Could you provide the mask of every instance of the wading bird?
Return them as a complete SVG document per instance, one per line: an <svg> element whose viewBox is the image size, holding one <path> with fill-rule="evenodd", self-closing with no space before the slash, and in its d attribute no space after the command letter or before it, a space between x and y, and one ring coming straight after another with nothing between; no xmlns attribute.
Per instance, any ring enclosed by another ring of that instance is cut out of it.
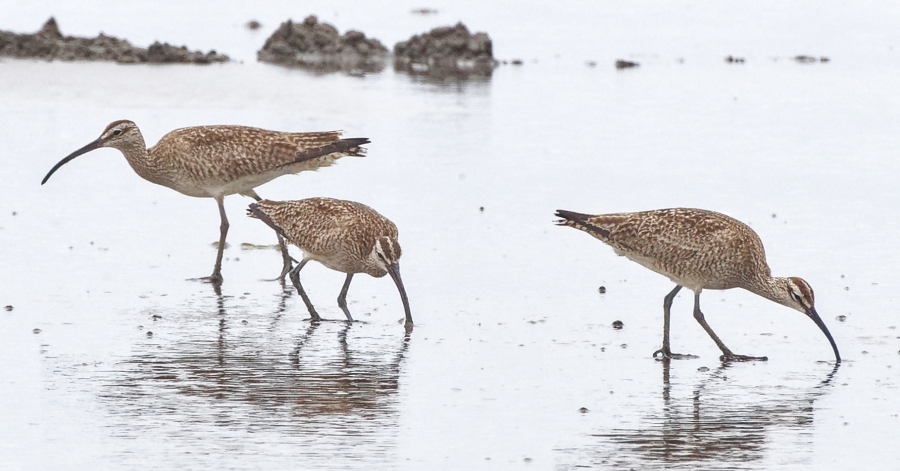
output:
<svg viewBox="0 0 900 471"><path fill-rule="evenodd" d="M828 339L833 349L838 364L841 360L835 341L814 307L813 289L803 279L796 277L772 277L761 240L751 228L740 221L719 213L698 209L677 208L629 213L591 215L562 210L556 211L558 225L570 226L583 231L611 246L616 253L671 279L677 285L664 299L664 327L662 348L653 353L665 359L691 357L670 352L669 339L670 309L674 298L683 286L694 292L694 317L722 351L724 361L766 360L766 357L754 357L734 354L719 338L706 322L699 303L700 294L703 289L723 290L740 287L775 302L802 312L815 322Z"/></svg>
<svg viewBox="0 0 900 471"><path fill-rule="evenodd" d="M302 250L304 255L298 265L290 271L290 278L307 307L313 321L321 319L299 282L299 271L311 260L318 261L328 268L348 274L336 301L350 322L354 321L346 305L347 292L354 273L364 273L377 278L389 274L397 286L405 312L407 328L413 325L408 300L400 275L398 262L401 255L397 228L392 222L369 207L357 202L327 198L311 198L295 201L278 201L262 200L249 206L248 215L261 220L276 231L282 237Z"/></svg>
<svg viewBox="0 0 900 471"><path fill-rule="evenodd" d="M221 267L226 237L229 226L223 203L225 195L238 194L260 200L254 188L283 175L329 166L342 156L363 156L366 150L360 147L370 141L366 138L340 139L340 131L299 133L281 132L243 126L225 125L188 127L174 130L163 136L156 145L148 149L139 129L132 121L120 120L109 124L97 139L72 153L56 164L41 181L42 185L62 166L81 155L99 148L108 147L120 150L136 173L146 180L172 189L188 196L213 198L217 201L221 222L217 256L212 275L200 279L218 284L222 282ZM291 261L283 241L279 239L284 264L280 280L291 270Z"/></svg>

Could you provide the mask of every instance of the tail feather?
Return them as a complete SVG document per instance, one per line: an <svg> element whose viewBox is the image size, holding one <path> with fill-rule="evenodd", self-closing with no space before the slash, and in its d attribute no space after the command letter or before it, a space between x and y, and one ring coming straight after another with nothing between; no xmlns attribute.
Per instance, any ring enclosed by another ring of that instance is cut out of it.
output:
<svg viewBox="0 0 900 471"><path fill-rule="evenodd" d="M343 156L365 156L366 149L359 146L372 142L367 138L347 138L327 145L306 150L296 153L293 161L284 164L281 166L288 166L308 161L331 154L338 153L343 154Z"/></svg>
<svg viewBox="0 0 900 471"><path fill-rule="evenodd" d="M609 240L610 235L610 231L589 221L595 216L586 214L563 210L557 210L555 215L561 219L555 222L558 225L572 227L586 232L602 240Z"/></svg>
<svg viewBox="0 0 900 471"><path fill-rule="evenodd" d="M274 230L278 234L283 237L285 237L284 230L279 226L260 208L258 203L251 203L248 208L247 214L249 217L259 219ZM263 200L259 203L264 203L269 202L268 200Z"/></svg>

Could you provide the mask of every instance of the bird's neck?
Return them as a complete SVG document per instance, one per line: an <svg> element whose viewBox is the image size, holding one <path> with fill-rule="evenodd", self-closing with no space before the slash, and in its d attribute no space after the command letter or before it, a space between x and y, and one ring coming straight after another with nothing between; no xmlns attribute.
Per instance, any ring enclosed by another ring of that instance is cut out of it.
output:
<svg viewBox="0 0 900 471"><path fill-rule="evenodd" d="M163 163L153 157L153 153L148 150L142 138L140 138L122 145L118 147L125 157L129 164L136 173L144 179L157 184L162 184L166 181L167 175Z"/></svg>
<svg viewBox="0 0 900 471"><path fill-rule="evenodd" d="M787 285L788 281L786 278L767 276L762 276L753 280L747 288L751 292L772 301L790 307L794 308L789 298Z"/></svg>

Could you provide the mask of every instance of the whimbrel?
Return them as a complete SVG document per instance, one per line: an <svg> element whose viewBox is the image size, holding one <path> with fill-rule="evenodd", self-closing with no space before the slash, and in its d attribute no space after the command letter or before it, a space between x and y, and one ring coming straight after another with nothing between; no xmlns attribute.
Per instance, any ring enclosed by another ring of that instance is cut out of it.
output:
<svg viewBox="0 0 900 471"><path fill-rule="evenodd" d="M321 319L299 282L299 271L311 260L318 261L330 269L348 274L336 301L350 322L354 321L346 305L347 292L354 273L364 273L377 278L389 273L398 288L405 312L407 328L413 325L408 300L400 275L398 261L401 255L397 228L392 222L369 207L357 202L327 198L311 198L295 201L278 201L262 200L249 206L248 215L261 220L271 227L286 240L300 248L305 256L290 273L290 278L307 307L313 321Z"/></svg>
<svg viewBox="0 0 900 471"><path fill-rule="evenodd" d="M694 292L694 317L722 351L724 361L763 360L767 358L737 355L727 348L706 322L699 304L700 292L705 289L723 290L739 287L806 314L823 332L832 346L838 364L841 360L835 341L814 307L813 290L806 281L797 277L772 277L761 240L751 228L738 220L716 212L698 209L676 208L641 212L595 215L559 210L555 214L562 219L556 223L584 231L612 247L616 253L671 279L677 285L664 299L664 327L662 348L654 353L654 357L661 354L664 359L691 357L672 353L669 344L669 329L670 309L674 298L683 286Z"/></svg>
<svg viewBox="0 0 900 471"><path fill-rule="evenodd" d="M370 141L366 138L341 139L339 131L298 133L273 131L251 127L226 125L189 127L174 130L163 136L154 147L147 149L141 132L133 121L119 120L109 124L97 139L72 153L56 164L41 181L42 185L62 166L80 155L102 147L119 149L137 174L150 182L165 186L188 196L213 198L217 201L221 222L217 256L212 275L200 279L221 284L221 266L226 237L229 226L223 203L224 196L238 194L261 200L254 188L283 175L329 166L341 156L363 156L366 150L360 147ZM291 270L291 261L283 241L279 238L284 264L280 280Z"/></svg>

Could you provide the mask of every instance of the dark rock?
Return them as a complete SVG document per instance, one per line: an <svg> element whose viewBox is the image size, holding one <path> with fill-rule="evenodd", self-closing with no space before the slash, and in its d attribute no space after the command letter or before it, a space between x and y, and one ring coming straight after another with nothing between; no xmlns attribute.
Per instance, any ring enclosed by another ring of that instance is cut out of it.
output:
<svg viewBox="0 0 900 471"><path fill-rule="evenodd" d="M9 312L13 311L14 307L11 305L7 305L3 308L8 312Z"/></svg>
<svg viewBox="0 0 900 471"><path fill-rule="evenodd" d="M598 292L601 294L605 294L607 289L605 286L601 286L598 288Z"/></svg>
<svg viewBox="0 0 900 471"><path fill-rule="evenodd" d="M617 330L621 330L624 326L623 322L619 320L617 320L612 323L612 327Z"/></svg>
<svg viewBox="0 0 900 471"><path fill-rule="evenodd" d="M624 69L638 67L639 63L634 62L625 60L618 59L615 63L616 70L617 69Z"/></svg>
<svg viewBox="0 0 900 471"><path fill-rule="evenodd" d="M261 23L259 21L255 20L251 20L245 25L248 29L253 30L257 30L261 27Z"/></svg>
<svg viewBox="0 0 900 471"><path fill-rule="evenodd" d="M795 57L794 56L794 60L800 63L814 63L818 61L815 57L804 55L799 55Z"/></svg>
<svg viewBox="0 0 900 471"><path fill-rule="evenodd" d="M379 72L385 67L389 50L376 38L367 38L362 32L351 30L341 36L335 27L326 23L320 23L316 16L308 16L302 23L296 24L289 20L281 25L266 41L262 49L257 52L257 59L262 62L309 69L318 72Z"/></svg>
<svg viewBox="0 0 900 471"><path fill-rule="evenodd" d="M585 407L581 407L579 410L580 413L584 414L590 411L589 410L589 409Z"/></svg>
<svg viewBox="0 0 900 471"><path fill-rule="evenodd" d="M36 34L18 34L0 30L0 56L31 59L74 61L78 60L101 61L114 61L120 63L182 63L205 64L230 61L228 57L212 51L205 53L198 51L189 51L185 46L177 47L156 42L147 49L133 46L126 40L100 34L95 38L63 36L60 31L55 19L51 17Z"/></svg>
<svg viewBox="0 0 900 471"><path fill-rule="evenodd" d="M454 26L438 27L427 33L416 35L405 41L401 41L394 46L394 69L414 75L425 75L435 78L455 77L459 78L478 77L490 77L498 62L493 58L491 38L484 32L471 34L465 24L459 23Z"/></svg>
<svg viewBox="0 0 900 471"><path fill-rule="evenodd" d="M514 59L509 62L513 65L514 65L518 66L523 64L523 61L520 59Z"/></svg>
<svg viewBox="0 0 900 471"><path fill-rule="evenodd" d="M725 58L726 63L744 63L746 59L742 57L738 57L730 55Z"/></svg>

